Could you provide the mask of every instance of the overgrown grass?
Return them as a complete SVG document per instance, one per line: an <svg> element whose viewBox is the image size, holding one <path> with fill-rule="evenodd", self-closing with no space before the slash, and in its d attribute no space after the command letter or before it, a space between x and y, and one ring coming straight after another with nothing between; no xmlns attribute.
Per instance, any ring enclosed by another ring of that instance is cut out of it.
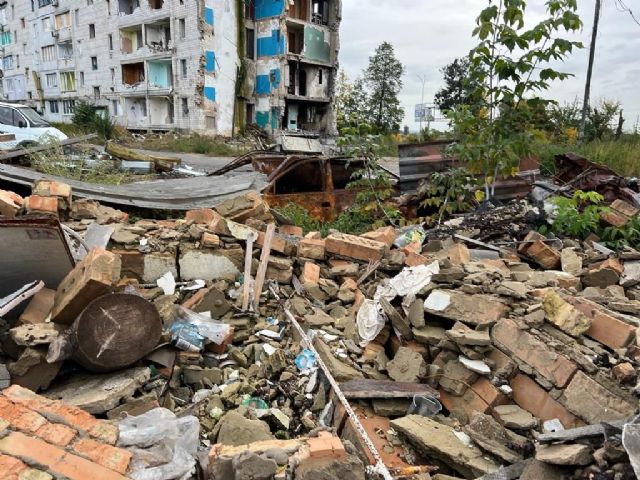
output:
<svg viewBox="0 0 640 480"><path fill-rule="evenodd" d="M276 209L278 213L289 220L295 225L303 229L304 234L315 231L319 232L325 237L331 229L347 234L358 235L375 229L374 225L375 219L363 214L360 209L349 209L341 213L335 220L328 222L324 222L311 216L310 212L298 204L291 203L281 209Z"/></svg>
<svg viewBox="0 0 640 480"><path fill-rule="evenodd" d="M537 145L536 152L540 157L542 174L555 174L554 155L571 151L580 154L594 162L607 165L620 175L625 176L640 176L640 135L631 136L631 135L616 141L593 141L582 145L570 144L565 145L561 144L544 143L542 142Z"/></svg>
<svg viewBox="0 0 640 480"><path fill-rule="evenodd" d="M226 143L224 139L197 134L185 135L180 135L170 133L158 136L147 136L142 140L138 140L131 142L127 142L131 147L149 150L177 152L178 153L193 153L206 154L216 156L236 156L245 153L243 149L236 148Z"/></svg>
<svg viewBox="0 0 640 480"><path fill-rule="evenodd" d="M110 185L118 185L155 178L155 175L139 175L118 169L116 164L110 160L89 160L92 154L91 150L83 150L75 155L66 155L63 149L57 141L52 141L48 150L38 152L29 156L33 168L39 172L69 179L84 181L90 183Z"/></svg>

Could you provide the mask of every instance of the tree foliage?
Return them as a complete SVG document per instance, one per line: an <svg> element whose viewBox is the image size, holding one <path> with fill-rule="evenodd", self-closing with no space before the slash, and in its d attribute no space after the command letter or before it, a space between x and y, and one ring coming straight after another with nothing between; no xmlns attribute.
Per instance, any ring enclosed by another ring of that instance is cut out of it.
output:
<svg viewBox="0 0 640 480"><path fill-rule="evenodd" d="M474 105L474 94L477 90L478 86L470 75L470 61L468 57L462 57L455 60L440 70L444 78L445 86L438 91L435 96L435 102L442 111L449 111L462 105Z"/></svg>
<svg viewBox="0 0 640 480"><path fill-rule="evenodd" d="M402 77L404 73L404 67L395 55L394 47L389 42L383 42L376 50L374 54L369 60L369 65L364 74L364 82L368 90L368 109L371 122L377 133L387 133L399 130L404 114L398 97L403 85Z"/></svg>
<svg viewBox="0 0 640 480"><path fill-rule="evenodd" d="M470 53L470 77L477 87L474 93L476 104L474 109L464 105L454 110L450 115L458 141L453 151L461 160L466 161L474 172L485 174L485 192L488 197L494 193L495 181L498 174L511 175L516 172L520 157L532 153L534 141L530 128L535 112L539 112L541 107L553 102L540 98L553 81L566 79L570 75L555 70L548 65L550 61L564 60L575 48L583 48L581 43L562 38L562 33L570 33L580 29L582 24L577 14L577 0L546 0L546 18L529 28L525 27L526 0L490 0L477 19L477 25L473 32L479 43Z"/></svg>
<svg viewBox="0 0 640 480"><path fill-rule="evenodd" d="M359 125L370 121L368 111L368 95L365 89L363 78L357 78L352 84L349 80L345 72L341 71L339 75L336 90L336 109L338 130L340 131L346 127Z"/></svg>

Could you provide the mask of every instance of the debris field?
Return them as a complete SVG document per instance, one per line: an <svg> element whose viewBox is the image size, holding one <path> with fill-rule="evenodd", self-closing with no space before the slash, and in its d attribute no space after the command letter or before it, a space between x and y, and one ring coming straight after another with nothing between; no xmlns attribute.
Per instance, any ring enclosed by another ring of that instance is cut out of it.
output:
<svg viewBox="0 0 640 480"><path fill-rule="evenodd" d="M325 236L278 222L260 194L252 192L172 220L134 219L124 212L92 201L74 199L69 185L40 180L28 198L0 190L0 237L22 226L30 237L51 239L52 232L33 220L44 216L62 224L70 265L58 283L35 277L13 285L0 304L0 479L210 479L214 480L515 479L633 479L640 468L637 375L640 358L640 253L629 248L614 252L594 242L543 236L534 229L541 210L523 200L451 220L432 230L386 227L358 236L332 232ZM605 221L620 224L638 215L638 208L618 198ZM15 278L20 268L5 248L0 277Z"/></svg>

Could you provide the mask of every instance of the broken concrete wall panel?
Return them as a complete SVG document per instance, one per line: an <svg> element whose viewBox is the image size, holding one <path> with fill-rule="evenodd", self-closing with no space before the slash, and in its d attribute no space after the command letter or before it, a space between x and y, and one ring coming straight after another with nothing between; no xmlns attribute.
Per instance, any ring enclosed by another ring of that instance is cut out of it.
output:
<svg viewBox="0 0 640 480"><path fill-rule="evenodd" d="M325 28L309 25L305 25L304 30L304 46L303 55L307 58L311 60L329 63L331 60L331 46L330 31Z"/></svg>

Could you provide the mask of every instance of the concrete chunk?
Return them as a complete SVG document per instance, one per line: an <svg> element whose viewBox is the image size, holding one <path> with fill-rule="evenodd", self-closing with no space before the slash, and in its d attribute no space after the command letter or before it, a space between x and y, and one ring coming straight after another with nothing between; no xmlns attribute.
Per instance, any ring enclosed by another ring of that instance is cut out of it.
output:
<svg viewBox="0 0 640 480"><path fill-rule="evenodd" d="M424 308L426 312L435 315L473 325L490 325L496 322L503 317L507 310L507 306L493 297L479 294L471 295L454 291L434 290L425 301Z"/></svg>

